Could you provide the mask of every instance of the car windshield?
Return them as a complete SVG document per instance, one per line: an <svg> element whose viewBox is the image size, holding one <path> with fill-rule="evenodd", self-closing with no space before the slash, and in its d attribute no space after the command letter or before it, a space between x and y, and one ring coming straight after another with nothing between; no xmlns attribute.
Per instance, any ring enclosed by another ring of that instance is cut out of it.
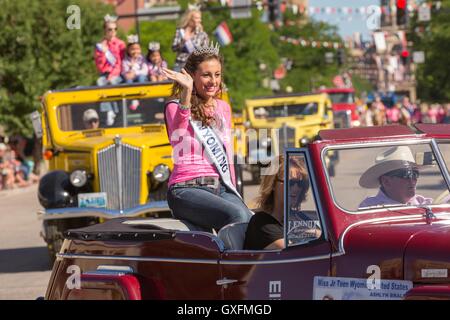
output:
<svg viewBox="0 0 450 320"><path fill-rule="evenodd" d="M267 106L255 107L253 111L256 119L263 119L283 117L302 116L308 115L312 115L318 113L318 104L311 102L312 103L297 104L293 104L277 106Z"/></svg>
<svg viewBox="0 0 450 320"><path fill-rule="evenodd" d="M411 206L419 206L450 203L449 190L430 144L423 144L386 146L378 147L362 147L337 150L329 149L324 155L323 161L327 164L331 190L336 204L345 210L355 213L363 213L367 210L386 207ZM448 158L450 151L448 144L442 149L446 149L444 153Z"/></svg>
<svg viewBox="0 0 450 320"><path fill-rule="evenodd" d="M140 126L146 124L164 124L164 110L165 98L148 98L146 99L126 99L110 101L97 102L77 104L69 104L58 106L58 122L59 126L62 131L72 131L102 128L118 128L136 126Z"/></svg>
<svg viewBox="0 0 450 320"><path fill-rule="evenodd" d="M353 103L355 102L354 98L354 94L350 92L346 93L328 93L333 104L340 103Z"/></svg>

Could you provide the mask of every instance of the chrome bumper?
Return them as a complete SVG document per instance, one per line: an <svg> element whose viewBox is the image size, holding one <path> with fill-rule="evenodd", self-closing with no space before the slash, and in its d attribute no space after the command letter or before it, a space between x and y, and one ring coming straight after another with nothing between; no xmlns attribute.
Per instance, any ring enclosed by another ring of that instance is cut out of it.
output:
<svg viewBox="0 0 450 320"><path fill-rule="evenodd" d="M74 207L50 209L43 209L38 211L37 214L39 220L47 220L71 218L86 217L96 217L109 219L123 217L134 217L148 213L166 211L170 211L167 201L155 201L128 209L120 210L101 208L82 208Z"/></svg>

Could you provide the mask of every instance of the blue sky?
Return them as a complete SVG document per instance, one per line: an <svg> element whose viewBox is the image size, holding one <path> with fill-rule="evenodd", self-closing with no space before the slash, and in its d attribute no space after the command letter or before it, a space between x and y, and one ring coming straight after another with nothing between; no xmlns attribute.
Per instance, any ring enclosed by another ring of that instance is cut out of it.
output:
<svg viewBox="0 0 450 320"><path fill-rule="evenodd" d="M343 37L350 36L357 31L361 33L364 39L370 39L371 31L367 28L366 21L361 14L351 13L352 20L348 22L348 15L344 15L343 13L325 14L319 14L315 13L311 16L316 20L325 21L331 24L339 26L339 34ZM320 0L309 0L309 7L332 7L336 8L341 7L345 7L358 8L363 6L366 7L370 5L380 5L380 0L348 0L344 1ZM337 21L338 17L340 21Z"/></svg>

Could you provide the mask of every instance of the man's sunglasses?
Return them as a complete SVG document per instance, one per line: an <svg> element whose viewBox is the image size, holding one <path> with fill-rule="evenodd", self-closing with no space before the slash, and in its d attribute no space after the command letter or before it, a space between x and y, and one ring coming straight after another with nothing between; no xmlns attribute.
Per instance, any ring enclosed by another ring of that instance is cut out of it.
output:
<svg viewBox="0 0 450 320"><path fill-rule="evenodd" d="M416 169L406 168L404 169L399 169L391 171L386 174L386 176L402 178L403 179L418 179L419 175L419 171Z"/></svg>
<svg viewBox="0 0 450 320"><path fill-rule="evenodd" d="M117 28L108 28L107 31L117 31Z"/></svg>
<svg viewBox="0 0 450 320"><path fill-rule="evenodd" d="M97 123L100 121L97 119L92 119L87 122L91 124L93 123Z"/></svg>

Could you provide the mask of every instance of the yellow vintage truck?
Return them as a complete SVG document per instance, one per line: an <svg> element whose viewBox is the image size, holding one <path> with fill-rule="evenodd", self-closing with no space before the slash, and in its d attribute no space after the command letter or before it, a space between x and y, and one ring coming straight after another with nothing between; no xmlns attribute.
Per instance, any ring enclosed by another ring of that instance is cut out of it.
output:
<svg viewBox="0 0 450 320"><path fill-rule="evenodd" d="M241 127L242 134L238 142L241 153L245 159L245 169L251 172L253 182L258 182L260 177L260 167L268 163L273 156L282 152L287 148L299 148L314 140L320 130L333 128L333 114L331 101L326 93L294 93L282 95L259 97L246 100L243 112L243 119Z"/></svg>
<svg viewBox="0 0 450 320"><path fill-rule="evenodd" d="M49 172L41 178L38 190L38 198L44 208L38 212L38 217L43 221L42 236L47 243L51 259L59 252L65 230L94 224L110 218L122 217L171 215L166 201L167 183L173 167L171 146L168 139L164 119L164 106L171 93L172 82L166 82L98 87L83 87L46 92L42 99L41 120L44 157L48 160ZM222 98L229 101L226 92ZM238 177L242 176L237 168Z"/></svg>

